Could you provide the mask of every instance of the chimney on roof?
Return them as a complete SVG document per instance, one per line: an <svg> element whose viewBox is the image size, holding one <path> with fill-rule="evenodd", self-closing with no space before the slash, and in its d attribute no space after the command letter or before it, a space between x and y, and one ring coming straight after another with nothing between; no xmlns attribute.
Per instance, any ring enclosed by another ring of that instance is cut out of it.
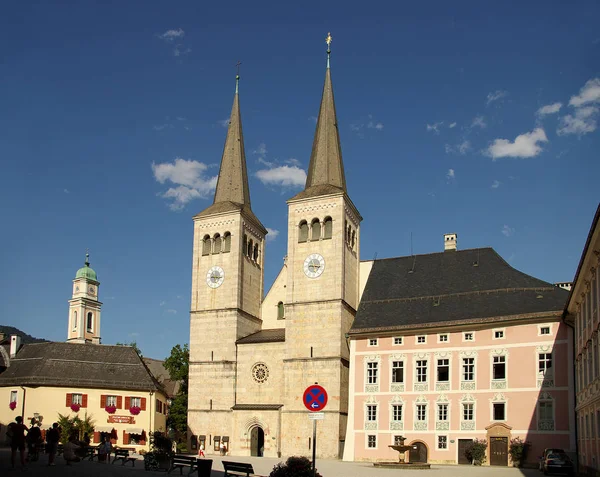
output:
<svg viewBox="0 0 600 477"><path fill-rule="evenodd" d="M455 233L451 233L449 234L444 234L444 251L456 251L457 249L457 234Z"/></svg>
<svg viewBox="0 0 600 477"><path fill-rule="evenodd" d="M10 346L10 358L14 358L19 350L21 346L21 337L17 335L11 335Z"/></svg>

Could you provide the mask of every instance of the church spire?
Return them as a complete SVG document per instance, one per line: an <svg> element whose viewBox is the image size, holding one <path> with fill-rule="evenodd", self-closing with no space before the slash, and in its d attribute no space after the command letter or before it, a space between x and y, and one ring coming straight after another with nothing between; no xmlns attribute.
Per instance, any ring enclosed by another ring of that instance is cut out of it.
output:
<svg viewBox="0 0 600 477"><path fill-rule="evenodd" d="M305 190L317 186L332 186L346 193L346 187L340 142L330 70L330 46L332 38L329 33L326 39L327 46L327 67L320 108L313 144Z"/></svg>
<svg viewBox="0 0 600 477"><path fill-rule="evenodd" d="M223 152L219 174L214 199L214 204L221 202L233 202L244 206L249 209L250 207L250 199L244 145L238 92L239 86L239 61L238 64L238 73L236 76L236 87L233 105L230 117L227 135Z"/></svg>

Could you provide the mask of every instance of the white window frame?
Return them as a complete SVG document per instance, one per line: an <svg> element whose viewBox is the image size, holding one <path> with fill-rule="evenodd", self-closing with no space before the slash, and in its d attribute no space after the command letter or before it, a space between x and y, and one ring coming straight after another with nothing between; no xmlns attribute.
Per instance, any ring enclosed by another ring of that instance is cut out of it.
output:
<svg viewBox="0 0 600 477"><path fill-rule="evenodd" d="M118 398L116 395L107 395L106 398L106 406L117 406Z"/></svg>
<svg viewBox="0 0 600 477"><path fill-rule="evenodd" d="M537 351L537 371L538 377L545 378L554 378L554 354L552 349L547 351ZM543 359L545 372L540 371L540 363L542 362L542 358L540 358L540 355L550 355L550 367L547 367L548 360L545 358Z"/></svg>
<svg viewBox="0 0 600 477"><path fill-rule="evenodd" d="M506 329L504 328L500 328L498 329L494 329L492 330L493 336L491 337L495 340L502 340L506 338ZM496 334L497 333L501 333L501 336L497 337Z"/></svg>
<svg viewBox="0 0 600 477"><path fill-rule="evenodd" d="M86 331L88 332L92 332L94 328L94 313L90 311L89 310L86 314L85 322L86 326ZM88 324L88 319L90 314L91 316L91 326L87 326Z"/></svg>
<svg viewBox="0 0 600 477"><path fill-rule="evenodd" d="M446 434L442 434L440 435L436 435L436 450L441 451L448 451L449 449L449 442L448 435ZM445 438L445 447L440 447L440 440L441 438Z"/></svg>
<svg viewBox="0 0 600 477"><path fill-rule="evenodd" d="M436 422L447 422L451 419L449 419L450 411L450 404L447 402L439 402L435 404L437 405L436 413ZM440 416L445 417L444 419L440 418ZM445 406L445 410L444 412L444 408ZM441 412L442 414L439 413Z"/></svg>
<svg viewBox="0 0 600 477"><path fill-rule="evenodd" d="M490 376L491 376L493 382L506 382L508 374L508 358L506 354L492 354L491 359L491 372ZM500 364L504 364L504 378L494 378L494 364ZM499 361L496 363L496 359L501 359L499 358L503 358L503 362Z"/></svg>
<svg viewBox="0 0 600 477"><path fill-rule="evenodd" d="M495 399L490 401L490 421L493 422L505 422L507 421L508 411L508 404L506 400L497 400ZM504 419L502 419L498 420L494 418L494 404L504 404Z"/></svg>
<svg viewBox="0 0 600 477"><path fill-rule="evenodd" d="M404 420L404 404L399 402L394 402L392 403L391 404L390 413L392 423L393 422L403 422ZM395 407L399 407L400 409L400 419L396 419L395 412Z"/></svg>
<svg viewBox="0 0 600 477"><path fill-rule="evenodd" d="M377 338L369 338L368 341L368 347L377 347L379 342Z"/></svg>
<svg viewBox="0 0 600 477"><path fill-rule="evenodd" d="M76 405L82 406L83 404L83 394L81 393L72 393L71 396L71 400L72 404L78 404Z"/></svg>
<svg viewBox="0 0 600 477"><path fill-rule="evenodd" d="M451 381L451 371L452 363L450 357L437 357L436 355L435 360L436 360L435 365L436 365L435 372L435 380L436 384L439 383L448 383L448 385ZM442 360L447 360L448 362L447 366L448 368L448 380L446 381L439 381L438 379L438 375L439 361Z"/></svg>
<svg viewBox="0 0 600 477"><path fill-rule="evenodd" d="M374 403L367 403L365 406L365 421L368 422L378 422L378 404Z"/></svg>
<svg viewBox="0 0 600 477"><path fill-rule="evenodd" d="M449 333L439 333L437 336L437 343L449 343L450 339L448 338L450 337ZM445 340L441 338L443 338L444 336Z"/></svg>
<svg viewBox="0 0 600 477"><path fill-rule="evenodd" d="M426 403L415 403L415 422L428 422L428 404ZM424 419L419 419L419 408L420 406L424 406Z"/></svg>
<svg viewBox="0 0 600 477"><path fill-rule="evenodd" d="M467 431L475 431L476 429L477 407L477 403L474 397L470 394L464 394L460 401L460 429ZM464 420L464 405L472 405L472 420Z"/></svg>
<svg viewBox="0 0 600 477"><path fill-rule="evenodd" d="M539 324L538 327L538 336L553 336L553 331L552 324ZM545 329L543 328L548 328L550 332L546 333L542 333L542 329Z"/></svg>
<svg viewBox="0 0 600 477"><path fill-rule="evenodd" d="M464 401L466 402L461 402L461 421L464 422L471 422L475 421L475 402L473 401ZM471 414L471 419L466 419L465 416L465 410L466 412L465 406L471 406L470 412Z"/></svg>
<svg viewBox="0 0 600 477"><path fill-rule="evenodd" d="M137 407L141 408L141 397L130 397L130 408L133 407Z"/></svg>
<svg viewBox="0 0 600 477"><path fill-rule="evenodd" d="M366 382L365 380L366 385L379 385L379 361L366 361L365 369L366 371Z"/></svg>
<svg viewBox="0 0 600 477"><path fill-rule="evenodd" d="M418 345L423 345L427 344L427 335L416 335L415 338L415 344ZM423 338L423 340L421 343L418 339Z"/></svg>
<svg viewBox="0 0 600 477"><path fill-rule="evenodd" d="M415 384L428 384L429 382L429 359L427 358L417 358L415 361ZM425 362L424 370L425 380L420 380L419 377L420 377L419 372L419 362Z"/></svg>
<svg viewBox="0 0 600 477"><path fill-rule="evenodd" d="M556 403L554 397L550 393L546 392L542 392L539 397L536 407L537 427L538 431L542 430L544 431L555 430L556 422ZM541 412L541 403L551 403L552 409L552 414L550 419L542 419ZM592 427L594 427L594 417L592 412L591 419L592 417ZM549 426L544 426L544 423L552 424ZM551 426L551 429L547 428Z"/></svg>
<svg viewBox="0 0 600 477"><path fill-rule="evenodd" d="M18 391L16 390L11 390L10 397L10 402L17 402L18 400Z"/></svg>
<svg viewBox="0 0 600 477"><path fill-rule="evenodd" d="M473 331L466 331L462 333L462 341L465 342L475 342L475 332ZM471 339L467 339L468 334L469 335L471 335Z"/></svg>
<svg viewBox="0 0 600 477"><path fill-rule="evenodd" d="M77 310L74 310L72 315L73 319L72 327L72 331L76 331L78 327L78 315Z"/></svg>
<svg viewBox="0 0 600 477"><path fill-rule="evenodd" d="M461 364L460 362L461 370L461 382L475 383L476 381L476 365L477 365L475 356L461 356ZM473 367L472 375L472 379L467 380L466 378L465 380L465 370L464 366L465 366L464 360L466 359L472 359L473 361L472 365Z"/></svg>
<svg viewBox="0 0 600 477"><path fill-rule="evenodd" d="M390 360L390 384L405 384L406 380L406 363L405 359L401 359L393 358L393 356ZM401 367L403 371L402 374L402 381L394 381L394 369L397 369L394 367L394 363L401 363Z"/></svg>
<svg viewBox="0 0 600 477"><path fill-rule="evenodd" d="M401 336L397 337L393 337L392 342L393 346L402 346L404 343L403 337ZM399 342L396 341L399 340Z"/></svg>
<svg viewBox="0 0 600 477"><path fill-rule="evenodd" d="M378 443L377 434L365 434L365 448L368 450L377 450L378 446ZM369 437L373 437L375 445L372 448L369 444Z"/></svg>

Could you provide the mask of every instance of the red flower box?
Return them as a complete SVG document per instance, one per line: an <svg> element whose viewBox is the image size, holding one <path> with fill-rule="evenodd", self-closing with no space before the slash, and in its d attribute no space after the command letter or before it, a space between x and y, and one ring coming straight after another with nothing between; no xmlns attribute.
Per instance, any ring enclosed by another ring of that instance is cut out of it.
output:
<svg viewBox="0 0 600 477"><path fill-rule="evenodd" d="M15 410L17 405L17 402L15 401L13 401L9 403L9 407L11 410Z"/></svg>
<svg viewBox="0 0 600 477"><path fill-rule="evenodd" d="M110 414L114 414L116 411L116 406L112 405L108 405L105 407L105 411Z"/></svg>
<svg viewBox="0 0 600 477"><path fill-rule="evenodd" d="M79 411L81 407L79 404L75 403L72 403L70 407L73 412L79 412Z"/></svg>
<svg viewBox="0 0 600 477"><path fill-rule="evenodd" d="M136 415L140 414L141 410L142 409L138 406L133 406L130 408L130 412L132 415Z"/></svg>

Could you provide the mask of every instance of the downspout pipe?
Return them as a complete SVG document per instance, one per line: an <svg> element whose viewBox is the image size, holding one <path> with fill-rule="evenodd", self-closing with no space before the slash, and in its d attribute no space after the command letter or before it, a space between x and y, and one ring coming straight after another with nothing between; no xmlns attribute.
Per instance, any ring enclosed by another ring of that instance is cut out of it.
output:
<svg viewBox="0 0 600 477"><path fill-rule="evenodd" d="M21 416L23 420L24 423L25 421L25 407L26 395L26 391L25 387L21 386L20 386L23 391L22 407Z"/></svg>
<svg viewBox="0 0 600 477"><path fill-rule="evenodd" d="M573 330L573 336L572 359L573 366L572 371L574 379L574 384L572 392L573 394L573 402L576 408L577 403L578 381L576 373L576 343L577 345L576 337L577 339L575 326L570 321L566 319L568 314L567 308L563 313L562 318L563 323ZM577 458L577 466L579 469L579 441L578 436L579 430L577 414L574 408L573 410L575 417L575 424L574 428L575 440L575 450Z"/></svg>

